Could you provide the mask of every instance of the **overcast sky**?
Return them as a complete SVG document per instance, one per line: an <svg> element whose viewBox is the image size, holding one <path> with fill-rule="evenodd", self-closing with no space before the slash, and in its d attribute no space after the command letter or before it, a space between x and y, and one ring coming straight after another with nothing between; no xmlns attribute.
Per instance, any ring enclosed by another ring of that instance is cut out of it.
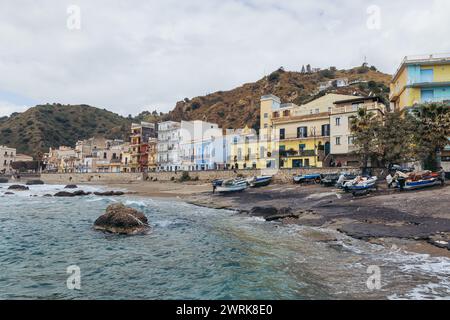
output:
<svg viewBox="0 0 450 320"><path fill-rule="evenodd" d="M111 110L123 115L136 114L144 110L168 111L180 100L221 90L228 90L247 82L254 82L282 65L288 70L299 71L302 65L310 63L314 67L330 67L346 68L361 65L366 55L368 63L387 73L394 73L404 55L450 52L450 1L393 0L368 1L342 0L176 0L130 0L126 1L102 0L0 0L0 116L23 110L36 104L57 102L65 104L83 103ZM77 12L71 5L76 5L80 10L80 21Z"/></svg>

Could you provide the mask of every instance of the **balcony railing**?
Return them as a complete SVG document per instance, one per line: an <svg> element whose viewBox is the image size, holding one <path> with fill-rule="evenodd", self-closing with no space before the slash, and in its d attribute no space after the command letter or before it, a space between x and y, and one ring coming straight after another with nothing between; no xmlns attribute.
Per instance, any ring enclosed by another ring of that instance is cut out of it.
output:
<svg viewBox="0 0 450 320"><path fill-rule="evenodd" d="M294 150L287 150L283 151L280 151L279 153L281 157L296 157L294 156L303 157L309 157L316 156L317 154L315 150L298 150L300 151Z"/></svg>

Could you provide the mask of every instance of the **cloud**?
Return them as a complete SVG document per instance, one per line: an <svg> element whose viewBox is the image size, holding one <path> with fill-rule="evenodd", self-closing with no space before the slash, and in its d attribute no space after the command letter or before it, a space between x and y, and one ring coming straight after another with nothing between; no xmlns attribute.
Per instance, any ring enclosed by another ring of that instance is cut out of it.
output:
<svg viewBox="0 0 450 320"><path fill-rule="evenodd" d="M308 1L286 0L215 0L159 1L137 0L133 1L43 0L38 2L18 1L3 1L0 6L0 90L14 92L39 103L84 103L108 109L125 115L147 110L169 111L179 99L230 89L243 83L257 80L280 66L290 70L300 70L302 65L310 63L314 66L346 68L361 64L365 56L371 64L388 73L394 72L403 56L410 54L445 52L450 48L450 40L447 35L450 25L447 14L450 10L450 2L445 0L423 1L392 1L384 0L365 2L346 0L337 2L329 0ZM81 30L67 29L67 6L77 4L81 10ZM372 5L380 7L380 29L372 30L367 27L367 8ZM5 111L18 111L11 104Z"/></svg>

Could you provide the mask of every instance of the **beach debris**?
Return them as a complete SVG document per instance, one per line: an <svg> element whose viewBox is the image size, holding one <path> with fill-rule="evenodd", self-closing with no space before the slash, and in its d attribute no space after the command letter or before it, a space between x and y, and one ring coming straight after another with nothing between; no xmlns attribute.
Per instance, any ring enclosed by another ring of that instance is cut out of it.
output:
<svg viewBox="0 0 450 320"><path fill-rule="evenodd" d="M78 190L80 191L71 192L63 191L58 192L55 194L53 195L56 197L69 197L82 196L86 196L91 194L91 192L86 192L82 190Z"/></svg>
<svg viewBox="0 0 450 320"><path fill-rule="evenodd" d="M94 229L111 233L132 235L145 233L149 231L150 227L147 217L141 212L133 208L128 207L121 203L113 204L106 208L106 213L100 216L94 223Z"/></svg>
<svg viewBox="0 0 450 320"><path fill-rule="evenodd" d="M68 189L77 189L78 187L78 186L74 184L71 184L67 185L63 188Z"/></svg>
<svg viewBox="0 0 450 320"><path fill-rule="evenodd" d="M125 194L124 192L120 191L108 191L104 192L94 192L94 195L101 196L121 196Z"/></svg>
<svg viewBox="0 0 450 320"><path fill-rule="evenodd" d="M24 191L28 190L30 189L26 186L22 185L12 185L7 189L9 190Z"/></svg>
<svg viewBox="0 0 450 320"><path fill-rule="evenodd" d="M26 183L26 185L43 185L45 184L44 181L36 179L37 180L28 180Z"/></svg>

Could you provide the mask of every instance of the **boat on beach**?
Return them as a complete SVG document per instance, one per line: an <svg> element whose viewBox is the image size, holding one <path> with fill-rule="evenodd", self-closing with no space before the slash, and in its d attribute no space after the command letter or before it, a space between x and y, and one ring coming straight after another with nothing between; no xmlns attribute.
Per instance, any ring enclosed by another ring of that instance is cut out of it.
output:
<svg viewBox="0 0 450 320"><path fill-rule="evenodd" d="M297 184L312 182L319 184L321 182L322 176L323 175L316 173L311 174L297 175L293 177L293 182Z"/></svg>
<svg viewBox="0 0 450 320"><path fill-rule="evenodd" d="M321 180L322 185L328 187L334 186L338 182L340 175L337 173L324 174Z"/></svg>
<svg viewBox="0 0 450 320"><path fill-rule="evenodd" d="M248 180L250 187L254 188L266 186L270 184L272 180L272 176L256 176Z"/></svg>
<svg viewBox="0 0 450 320"><path fill-rule="evenodd" d="M348 192L359 191L367 190L371 189L376 188L376 183L378 179L376 176L368 177L357 176L354 180L349 181L344 184L344 190Z"/></svg>
<svg viewBox="0 0 450 320"><path fill-rule="evenodd" d="M231 179L229 180L223 181L223 183L219 186L217 186L217 192L222 193L226 193L239 192L244 190L248 188L248 182L244 179Z"/></svg>
<svg viewBox="0 0 450 320"><path fill-rule="evenodd" d="M401 190L414 190L433 186L437 185L441 183L438 173L434 173L430 171L416 172L410 172L406 173L401 171L397 171L393 177L389 175L386 179L389 187L393 187L398 188Z"/></svg>
<svg viewBox="0 0 450 320"><path fill-rule="evenodd" d="M344 185L348 182L352 181L358 177L354 174L348 173L343 172L345 173L341 173L335 185L338 188L344 188Z"/></svg>

